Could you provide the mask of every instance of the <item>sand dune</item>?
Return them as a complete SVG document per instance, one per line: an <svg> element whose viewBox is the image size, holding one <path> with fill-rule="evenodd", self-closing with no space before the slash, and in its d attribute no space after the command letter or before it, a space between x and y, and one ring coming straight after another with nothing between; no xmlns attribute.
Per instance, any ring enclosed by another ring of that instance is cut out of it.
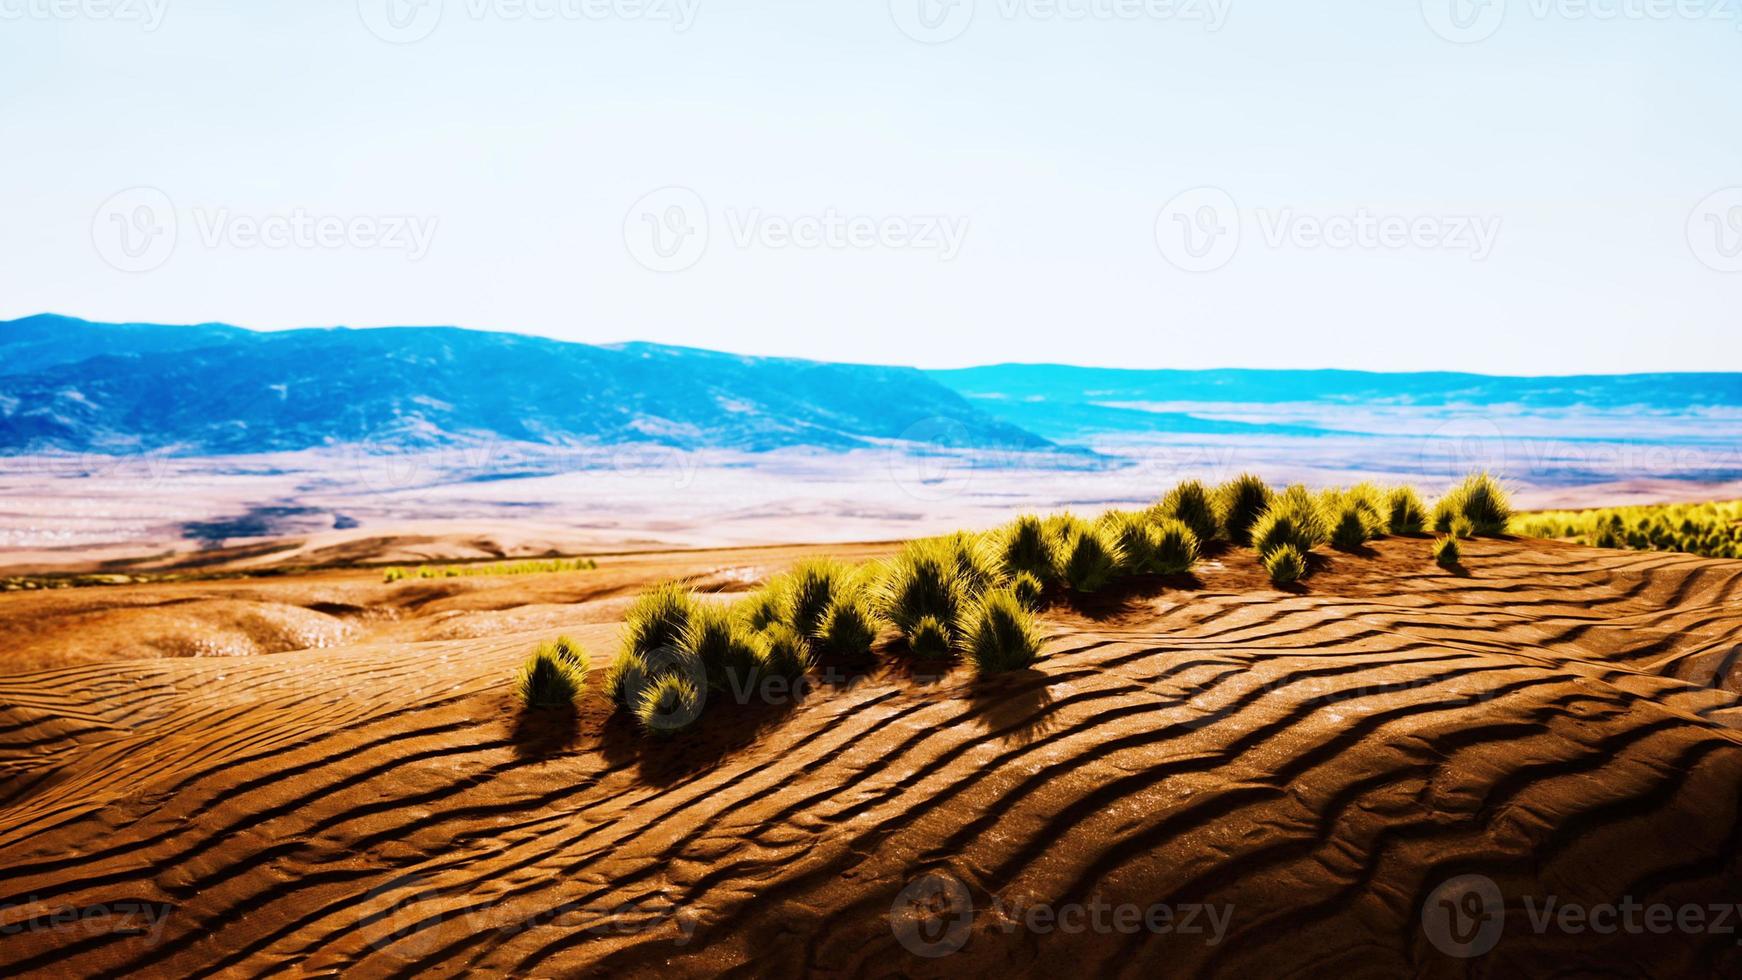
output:
<svg viewBox="0 0 1742 980"><path fill-rule="evenodd" d="M683 572L720 589L746 583L791 560L801 549L648 556L582 574L387 584L355 572L258 582L163 585L0 597L6 628L34 621L23 648L39 662L175 601L217 619L263 603L318 613L342 625L328 647L223 659L140 655L124 644L52 669L0 675L1 970L56 975L255 976L287 970L404 977L486 970L525 975L988 975L1714 975L1742 968L1733 934L1536 931L1522 898L1710 905L1741 900L1737 842L1742 833L1741 563L1520 541L1472 541L1462 576L1434 568L1424 539L1386 539L1361 555L1335 555L1304 591L1277 592L1245 553L1200 565L1196 588L1152 586L1047 613L1050 637L1037 669L980 682L958 668L933 677L903 662L830 678L795 703L712 710L698 733L650 741L596 703L568 727L523 720L509 678L533 642L564 628L583 640L598 666L615 647L615 611L636 583ZM1483 960L1448 956L1422 921L1442 882L1465 874L1491 878L1506 900L1498 944ZM1170 930L1034 929L1034 909L1168 906ZM914 929L901 904L940 888L973 904Z"/></svg>

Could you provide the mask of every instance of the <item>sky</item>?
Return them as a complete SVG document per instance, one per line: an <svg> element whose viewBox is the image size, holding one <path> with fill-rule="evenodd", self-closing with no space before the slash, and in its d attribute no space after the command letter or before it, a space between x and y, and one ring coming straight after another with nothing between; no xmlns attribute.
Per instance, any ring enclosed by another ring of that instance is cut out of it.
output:
<svg viewBox="0 0 1742 980"><path fill-rule="evenodd" d="M636 339L759 354L938 367L1025 360L1131 367L1439 369L1521 374L1742 369L1742 124L1742 3L1663 0L282 0L0 0L0 318L52 311L101 320L234 323L255 328L450 324L600 343Z"/></svg>

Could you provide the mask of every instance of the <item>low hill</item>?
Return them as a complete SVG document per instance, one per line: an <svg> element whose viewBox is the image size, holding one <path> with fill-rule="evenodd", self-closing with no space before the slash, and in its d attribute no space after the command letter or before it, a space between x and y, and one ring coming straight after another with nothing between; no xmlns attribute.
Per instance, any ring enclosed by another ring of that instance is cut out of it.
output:
<svg viewBox="0 0 1742 980"><path fill-rule="evenodd" d="M896 440L1012 450L1048 450L1049 441L987 415L916 369L739 356L651 344L593 346L511 334L433 327L358 330L335 328L256 333L223 326L177 327L94 324L67 318L35 317L0 325L0 450L15 452L168 450L190 455L290 451L357 441L413 447L486 440L554 445L635 443L757 451L798 446L843 450Z"/></svg>

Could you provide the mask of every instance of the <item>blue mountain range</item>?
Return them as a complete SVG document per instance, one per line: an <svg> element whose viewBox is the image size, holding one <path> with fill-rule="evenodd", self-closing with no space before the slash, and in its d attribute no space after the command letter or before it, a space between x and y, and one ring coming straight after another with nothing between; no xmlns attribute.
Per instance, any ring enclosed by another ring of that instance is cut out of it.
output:
<svg viewBox="0 0 1742 980"><path fill-rule="evenodd" d="M1742 373L1702 373L1556 377L1506 377L1453 373L1237 370L1124 370L1052 365L998 365L943 371L746 356L645 343L592 345L454 327L320 328L259 332L223 324L99 323L47 314L0 322L0 451L169 452L192 455L287 451L363 442L416 448L487 440L559 445L648 443L687 449L718 448L757 452L792 447L834 450L905 444L1084 454L1072 445L1105 433L1324 436L1329 430L1309 424L1248 422L1198 414L1194 405L1505 406L1534 411L1586 408L1684 415L1742 409Z"/></svg>

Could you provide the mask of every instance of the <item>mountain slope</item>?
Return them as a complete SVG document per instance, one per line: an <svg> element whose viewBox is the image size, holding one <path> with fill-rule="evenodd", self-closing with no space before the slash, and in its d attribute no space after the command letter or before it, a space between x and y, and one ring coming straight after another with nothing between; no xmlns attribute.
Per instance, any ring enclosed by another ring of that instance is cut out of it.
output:
<svg viewBox="0 0 1742 980"><path fill-rule="evenodd" d="M244 341L256 335L246 330L222 324L171 326L141 323L101 324L53 314L43 314L0 323L0 376L27 374L57 365L74 363L105 354L141 354L183 351Z"/></svg>
<svg viewBox="0 0 1742 980"><path fill-rule="evenodd" d="M256 333L229 328L121 327L65 321L69 352L58 362L0 376L0 450L167 450L191 453L239 453L290 450L361 441L416 446L471 440L504 440L551 444L647 442L686 448L731 448L756 451L792 446L846 449L898 438L924 442L935 432L982 447L1047 449L1046 440L985 414L917 370L738 356L645 344L600 347L518 335L433 327L356 330L338 328ZM0 324L0 358L11 363L15 348L39 364L54 358L43 346L44 318ZM95 348L92 332L110 339L102 354L71 360Z"/></svg>

